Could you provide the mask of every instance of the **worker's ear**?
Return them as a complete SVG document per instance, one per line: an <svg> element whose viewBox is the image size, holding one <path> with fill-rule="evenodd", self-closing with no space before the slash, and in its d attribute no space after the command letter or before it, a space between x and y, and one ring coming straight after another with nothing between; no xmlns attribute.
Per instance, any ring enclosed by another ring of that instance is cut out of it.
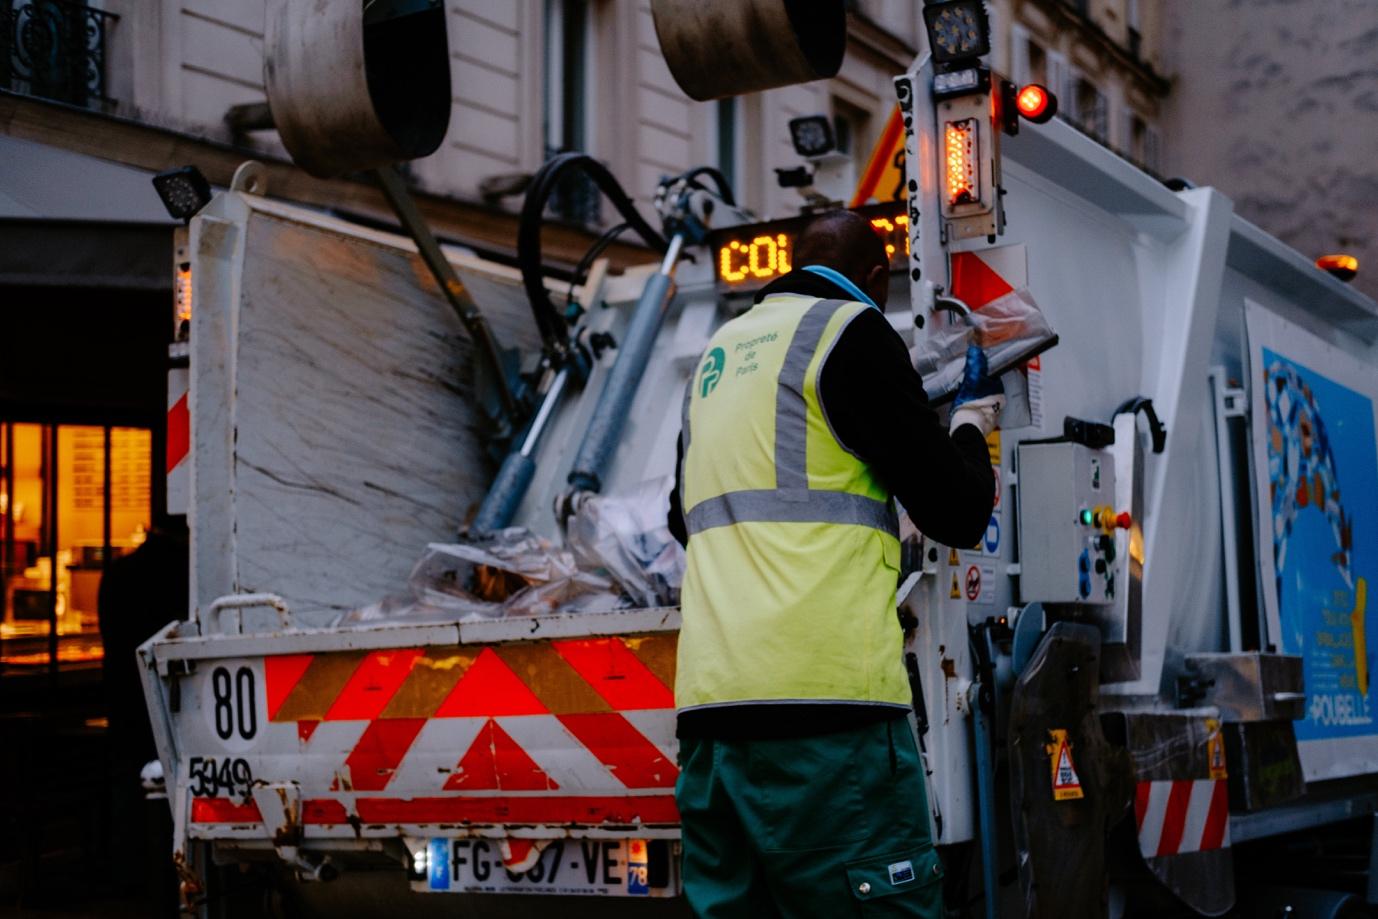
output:
<svg viewBox="0 0 1378 919"><path fill-rule="evenodd" d="M874 265L867 275L863 287L865 291L878 306L884 309L888 298L890 273L888 265Z"/></svg>

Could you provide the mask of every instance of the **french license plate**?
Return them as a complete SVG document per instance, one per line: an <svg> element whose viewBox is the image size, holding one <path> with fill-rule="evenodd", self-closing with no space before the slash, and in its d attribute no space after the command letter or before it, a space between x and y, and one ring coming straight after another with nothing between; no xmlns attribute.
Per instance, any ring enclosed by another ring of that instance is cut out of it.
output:
<svg viewBox="0 0 1378 919"><path fill-rule="evenodd" d="M562 839L549 842L534 865L524 872L514 873L504 867L499 843L495 840L438 838L429 840L426 889L437 892L643 897L664 897L678 894L677 872L667 843L638 840Z"/></svg>

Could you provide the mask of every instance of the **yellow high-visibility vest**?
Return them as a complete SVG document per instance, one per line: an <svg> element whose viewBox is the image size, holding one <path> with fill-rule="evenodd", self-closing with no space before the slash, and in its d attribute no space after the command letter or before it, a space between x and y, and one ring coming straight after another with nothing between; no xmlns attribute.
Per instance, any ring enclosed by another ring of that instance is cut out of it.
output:
<svg viewBox="0 0 1378 919"><path fill-rule="evenodd" d="M681 499L689 534L676 681L678 710L747 702L847 702L908 708L912 694L902 662L902 633L894 608L900 557L897 519L891 495L865 464L837 441L816 390L824 359L847 324L869 306L854 302L775 294L723 326L711 339L685 395L682 436Z"/></svg>

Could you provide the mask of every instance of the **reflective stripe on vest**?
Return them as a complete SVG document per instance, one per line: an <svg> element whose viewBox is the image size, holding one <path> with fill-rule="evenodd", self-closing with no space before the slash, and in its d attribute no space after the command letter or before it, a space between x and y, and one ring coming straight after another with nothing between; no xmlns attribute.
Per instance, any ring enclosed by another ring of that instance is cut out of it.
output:
<svg viewBox="0 0 1378 919"><path fill-rule="evenodd" d="M776 488L729 492L697 502L686 514L686 530L691 535L711 528L749 522L812 522L863 525L899 537L898 519L892 502L844 492L809 489L807 471L807 407L804 392L806 374L828 322L845 301L819 300L805 312L790 342L777 385L775 415L775 454ZM684 482L683 463L688 457L691 434L689 413L695 383L692 379L684 398L682 413L683 454L680 479Z"/></svg>

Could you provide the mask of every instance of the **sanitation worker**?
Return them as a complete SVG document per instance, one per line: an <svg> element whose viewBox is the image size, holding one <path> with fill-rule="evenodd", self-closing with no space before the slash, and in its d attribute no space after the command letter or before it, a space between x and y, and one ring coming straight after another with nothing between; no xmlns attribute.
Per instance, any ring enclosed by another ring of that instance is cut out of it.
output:
<svg viewBox="0 0 1378 919"><path fill-rule="evenodd" d="M980 350L972 348L948 431L929 404L904 342L883 316L890 271L885 247L865 219L844 210L816 218L796 240L793 271L761 289L751 310L721 327L708 344L685 400L677 486L671 497L669 528L687 547L676 687L681 770L676 791L683 831L683 883L689 905L703 919L877 915L941 917L942 869L931 842L923 770L907 715L912 703L895 603L900 554L894 497L927 537L959 549L974 546L985 531L995 495L986 439L1003 405L1002 387L988 376Z"/></svg>

